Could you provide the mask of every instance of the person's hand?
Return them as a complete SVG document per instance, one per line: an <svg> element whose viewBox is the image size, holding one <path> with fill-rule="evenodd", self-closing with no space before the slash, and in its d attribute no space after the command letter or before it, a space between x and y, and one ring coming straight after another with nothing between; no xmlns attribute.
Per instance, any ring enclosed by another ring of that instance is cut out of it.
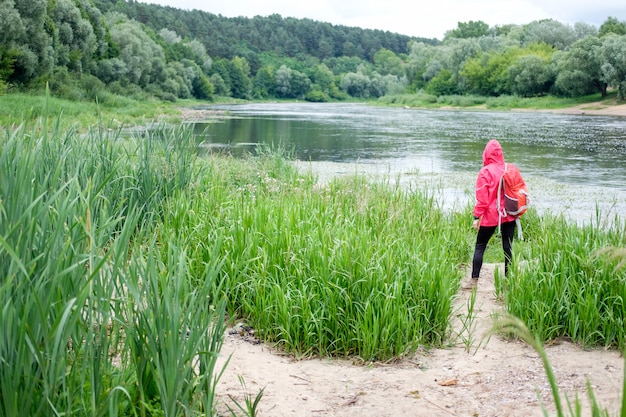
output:
<svg viewBox="0 0 626 417"><path fill-rule="evenodd" d="M477 231L479 230L480 226L480 219L474 219L473 222L473 228Z"/></svg>

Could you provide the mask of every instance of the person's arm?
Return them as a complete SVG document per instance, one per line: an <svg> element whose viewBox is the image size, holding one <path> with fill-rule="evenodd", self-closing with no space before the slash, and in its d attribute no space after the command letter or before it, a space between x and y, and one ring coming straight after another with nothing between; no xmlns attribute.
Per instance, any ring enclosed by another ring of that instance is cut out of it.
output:
<svg viewBox="0 0 626 417"><path fill-rule="evenodd" d="M475 226L480 223L480 218L484 215L488 208L489 204L489 182L487 176L487 170L481 169L477 178L476 183L475 193L476 201L473 213Z"/></svg>

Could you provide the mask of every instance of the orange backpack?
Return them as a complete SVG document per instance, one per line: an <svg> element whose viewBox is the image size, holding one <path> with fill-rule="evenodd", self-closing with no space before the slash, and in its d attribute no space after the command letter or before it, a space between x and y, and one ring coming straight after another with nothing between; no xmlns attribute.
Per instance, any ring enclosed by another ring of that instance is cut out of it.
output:
<svg viewBox="0 0 626 417"><path fill-rule="evenodd" d="M500 180L497 203L499 212L502 217L509 215L516 217L523 215L526 211L530 202L530 198L526 184L522 177L518 167L513 164L505 164L505 170ZM504 195L504 207L500 207L501 195Z"/></svg>
<svg viewBox="0 0 626 417"><path fill-rule="evenodd" d="M514 216L517 225L518 239L523 240L522 229L519 217L523 215L526 211L530 202L530 198L527 187L518 168L513 164L505 164L505 169L499 184L497 196L497 208L499 215L499 219L508 215ZM504 207L501 207L501 198L504 194Z"/></svg>

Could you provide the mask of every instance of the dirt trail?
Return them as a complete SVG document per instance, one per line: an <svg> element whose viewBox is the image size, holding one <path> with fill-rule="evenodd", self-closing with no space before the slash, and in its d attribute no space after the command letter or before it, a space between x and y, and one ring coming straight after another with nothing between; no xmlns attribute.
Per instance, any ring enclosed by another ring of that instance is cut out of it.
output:
<svg viewBox="0 0 626 417"><path fill-rule="evenodd" d="M555 415L550 388L540 359L533 349L521 342L494 336L479 346L485 332L491 327L494 313L502 312L502 306L496 299L494 291L494 270L502 265L485 264L477 291L473 321L467 321L469 291L462 291L455 301L455 329L459 334L453 347L420 353L392 364L359 365L346 360L328 359L295 360L243 334L227 332L219 364L232 354L228 367L217 388L219 409L225 411L224 402L234 407L230 396L244 406L244 393L254 397L264 387L264 393L258 407L258 416L340 417L455 416L543 416L542 402L551 415ZM601 405L609 409L611 415L618 415L621 402L624 360L618 352L601 350L585 351L570 343L564 342L546 348L561 394L565 393L573 400L577 392L587 406L586 385L588 378ZM471 328L471 332L462 331L464 323ZM245 381L246 389L242 387L239 376ZM471 343L470 353L465 348Z"/></svg>

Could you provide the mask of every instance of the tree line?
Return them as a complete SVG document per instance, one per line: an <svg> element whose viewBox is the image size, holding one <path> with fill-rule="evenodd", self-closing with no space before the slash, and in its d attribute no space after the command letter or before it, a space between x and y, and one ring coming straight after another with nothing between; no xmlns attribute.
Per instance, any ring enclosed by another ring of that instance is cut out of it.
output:
<svg viewBox="0 0 626 417"><path fill-rule="evenodd" d="M119 95L142 99L152 97L171 101L188 98L212 100L215 95L247 99L289 98L322 101L381 97L387 95L425 92L432 95L535 96L550 94L574 97L596 93L605 94L613 88L620 99L626 98L626 22L609 16L599 28L582 22L570 26L551 19L516 25L490 26L481 21L462 22L447 32L442 40L412 37L386 31L349 27L306 19L284 18L279 15L230 18L197 10L186 10L126 0L0 0L0 92L42 90L47 83L54 95L72 99L105 99Z"/></svg>

